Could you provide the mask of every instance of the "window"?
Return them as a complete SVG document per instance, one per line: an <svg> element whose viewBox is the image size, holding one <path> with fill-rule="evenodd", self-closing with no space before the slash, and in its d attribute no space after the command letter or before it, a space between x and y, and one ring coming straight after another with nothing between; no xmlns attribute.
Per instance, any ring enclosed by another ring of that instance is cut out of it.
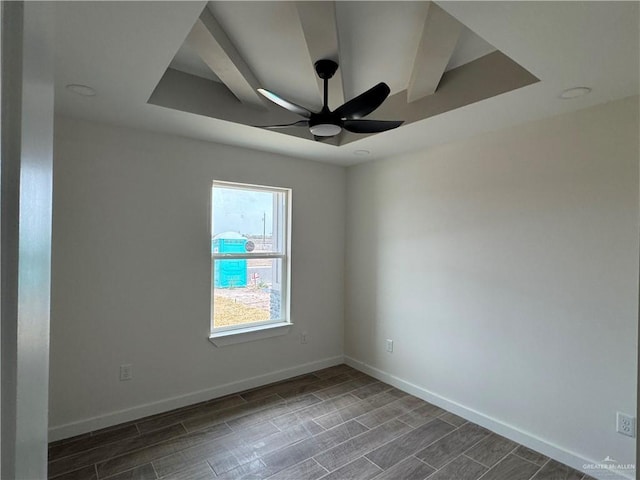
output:
<svg viewBox="0 0 640 480"><path fill-rule="evenodd" d="M212 212L211 247L212 269L212 338L227 338L231 334L246 333L289 325L289 279L290 265L289 242L290 214L290 190L286 189L214 181L212 189Z"/></svg>

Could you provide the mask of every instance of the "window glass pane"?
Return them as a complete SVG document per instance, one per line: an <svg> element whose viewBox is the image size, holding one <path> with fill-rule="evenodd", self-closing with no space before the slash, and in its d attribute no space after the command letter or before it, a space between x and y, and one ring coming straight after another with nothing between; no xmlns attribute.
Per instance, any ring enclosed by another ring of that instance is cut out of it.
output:
<svg viewBox="0 0 640 480"><path fill-rule="evenodd" d="M226 327L266 321L284 320L284 307L282 281L282 259L273 259L258 258L254 259L214 260L213 277L213 320L214 328Z"/></svg>
<svg viewBox="0 0 640 480"><path fill-rule="evenodd" d="M284 193L254 190L215 185L213 189L212 232L212 253L284 253L284 247L280 232L282 229L281 224L284 220Z"/></svg>

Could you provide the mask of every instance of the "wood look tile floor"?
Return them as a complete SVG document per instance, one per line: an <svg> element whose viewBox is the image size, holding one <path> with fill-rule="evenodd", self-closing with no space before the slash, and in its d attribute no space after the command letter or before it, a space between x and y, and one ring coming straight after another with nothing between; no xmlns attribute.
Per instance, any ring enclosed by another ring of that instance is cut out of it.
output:
<svg viewBox="0 0 640 480"><path fill-rule="evenodd" d="M307 480L368 480L479 480L585 480L589 478L581 473L422 400L407 394L345 365L340 365L277 383L49 444L49 478L57 480L142 480L153 479L176 480L236 479Z"/></svg>

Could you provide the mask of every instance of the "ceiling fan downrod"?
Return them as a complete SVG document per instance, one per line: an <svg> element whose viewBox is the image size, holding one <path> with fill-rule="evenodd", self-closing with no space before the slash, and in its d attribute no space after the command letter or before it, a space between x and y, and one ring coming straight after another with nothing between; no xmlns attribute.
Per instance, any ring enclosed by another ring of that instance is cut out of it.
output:
<svg viewBox="0 0 640 480"><path fill-rule="evenodd" d="M334 75L338 67L337 63L328 59L323 59L315 62L314 66L317 74L323 81L323 106L321 112L316 116L310 120L309 125L310 132L315 136L320 137L331 137L339 134L342 130L341 121L331 114L328 105L328 82Z"/></svg>

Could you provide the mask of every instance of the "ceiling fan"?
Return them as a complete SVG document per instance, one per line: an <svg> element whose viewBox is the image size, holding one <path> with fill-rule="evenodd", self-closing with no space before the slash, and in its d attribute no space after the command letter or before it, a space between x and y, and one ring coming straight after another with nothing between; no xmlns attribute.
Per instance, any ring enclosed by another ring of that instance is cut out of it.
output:
<svg viewBox="0 0 640 480"><path fill-rule="evenodd" d="M348 101L333 111L328 108L328 80L332 78L338 68L338 64L332 60L324 59L318 61L314 64L317 75L324 81L324 97L323 106L320 112L312 112L306 108L289 101L270 91L260 88L258 92L274 103L285 109L304 117L305 119L289 124L261 126L261 128L274 129L293 127L308 127L316 140L337 135L344 129L350 132L364 134L384 132L399 127L404 121L363 120L362 119L380 106L391 92L386 84L381 82L365 92Z"/></svg>

